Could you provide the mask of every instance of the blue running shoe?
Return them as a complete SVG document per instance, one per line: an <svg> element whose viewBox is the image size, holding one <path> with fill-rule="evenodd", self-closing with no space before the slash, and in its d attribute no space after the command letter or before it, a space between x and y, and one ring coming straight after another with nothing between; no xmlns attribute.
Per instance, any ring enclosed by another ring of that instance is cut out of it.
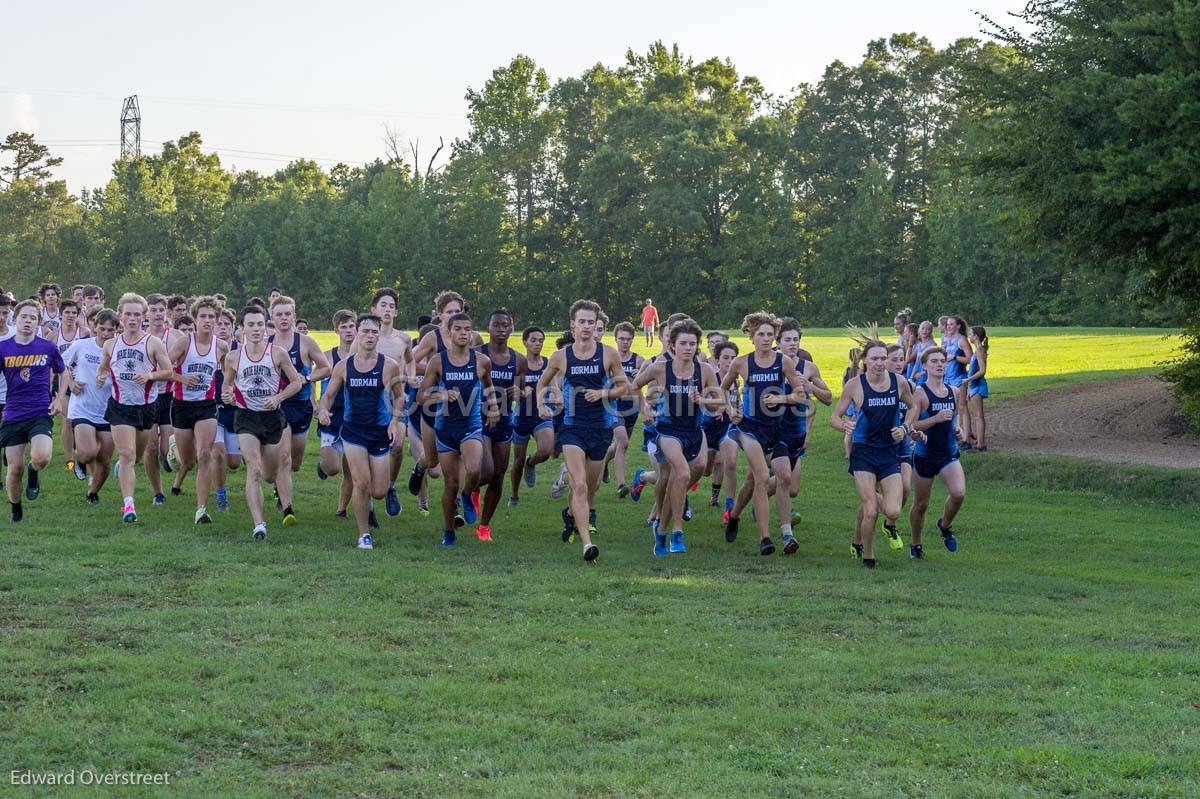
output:
<svg viewBox="0 0 1200 799"><path fill-rule="evenodd" d="M373 549L373 540L371 534L368 532L359 536L357 547L358 549L367 550Z"/></svg>
<svg viewBox="0 0 1200 799"><path fill-rule="evenodd" d="M684 536L682 531L678 530L671 533L669 549L671 553L685 553L687 550L684 541Z"/></svg>
<svg viewBox="0 0 1200 799"><path fill-rule="evenodd" d="M455 532L452 530L445 530L443 533L443 537L440 545L444 548L450 548L455 546L456 538Z"/></svg>
<svg viewBox="0 0 1200 799"><path fill-rule="evenodd" d="M660 532L656 521L653 529L654 543L653 552L656 557L666 557L670 551L668 546L666 534Z"/></svg>
<svg viewBox="0 0 1200 799"><path fill-rule="evenodd" d="M462 502L463 516L467 524L474 524L477 519L477 512L474 501L470 492L464 492L462 495Z"/></svg>
<svg viewBox="0 0 1200 799"><path fill-rule="evenodd" d="M397 494L395 487L390 486L385 496L385 509L387 514L392 517L399 515L402 511L402 505Z"/></svg>
<svg viewBox="0 0 1200 799"><path fill-rule="evenodd" d="M922 545L910 545L909 550L909 558L915 560L924 558Z"/></svg>
<svg viewBox="0 0 1200 799"><path fill-rule="evenodd" d="M944 545L949 552L956 552L957 548L957 542L952 530L952 528L943 526L941 518L938 518L936 525L942 536Z"/></svg>
<svg viewBox="0 0 1200 799"><path fill-rule="evenodd" d="M635 502L639 502L645 483L641 480L645 471L642 467L635 470L633 481L630 487L629 492L630 498Z"/></svg>

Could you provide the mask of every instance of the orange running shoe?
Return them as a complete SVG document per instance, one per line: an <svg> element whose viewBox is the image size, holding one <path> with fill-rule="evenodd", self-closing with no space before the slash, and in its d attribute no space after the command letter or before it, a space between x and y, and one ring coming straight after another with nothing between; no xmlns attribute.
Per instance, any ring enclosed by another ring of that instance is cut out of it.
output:
<svg viewBox="0 0 1200 799"><path fill-rule="evenodd" d="M475 533L478 539L483 542L492 542L493 539L488 525L481 524L476 527Z"/></svg>
<svg viewBox="0 0 1200 799"><path fill-rule="evenodd" d="M697 482L693 482L690 486L688 490L690 492L695 492L698 488L698 480Z"/></svg>

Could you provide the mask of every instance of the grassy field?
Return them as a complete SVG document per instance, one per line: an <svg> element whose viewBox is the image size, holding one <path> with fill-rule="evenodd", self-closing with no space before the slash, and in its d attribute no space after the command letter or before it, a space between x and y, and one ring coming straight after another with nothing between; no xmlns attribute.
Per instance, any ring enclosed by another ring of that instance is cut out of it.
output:
<svg viewBox="0 0 1200 799"><path fill-rule="evenodd" d="M927 561L915 563L877 543L881 567L868 573L847 556L855 503L837 439L821 416L807 463L797 557L759 558L748 518L737 544L724 543L718 510L703 506L688 529L688 554L654 559L644 519L649 505L618 501L608 485L599 499L601 558L593 568L559 540L558 503L545 494L556 464L546 464L519 509L500 509L491 546L464 535L455 551L439 550L437 517L420 517L409 497L399 518L383 517L375 552L355 551L353 525L333 516L335 481L318 482L306 463L298 493L299 526L283 529L273 513L268 542L252 543L236 474L231 481L234 512L201 529L190 524L191 493L157 509L143 499L141 522L122 526L113 487L98 509L82 504L82 488L56 460L24 522L0 535L0 759L9 770L168 771L172 786L160 789L73 789L70 796L719 796L988 797L1032 796L1199 797L1200 557L1195 505L1180 505L1177 493L1130 493L1119 466L1093 474L1082 462L1004 454L1001 461L967 460L968 500L957 524L959 553L930 546ZM1159 332L1102 336L1015 335L994 336L993 352L1014 352L995 380L1045 379L1044 363L1084 377L1080 358L1099 370L1147 370L1167 349ZM805 334L827 374L840 363L841 337ZM1028 478L1046 470L1064 474L1053 491ZM1144 480L1189 481L1187 473L1156 470ZM60 795L62 789L15 788L4 795Z"/></svg>

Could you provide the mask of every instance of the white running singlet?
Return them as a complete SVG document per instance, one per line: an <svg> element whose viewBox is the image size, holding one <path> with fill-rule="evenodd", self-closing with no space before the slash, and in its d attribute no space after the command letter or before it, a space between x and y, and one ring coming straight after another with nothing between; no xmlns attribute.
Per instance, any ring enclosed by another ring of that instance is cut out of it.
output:
<svg viewBox="0 0 1200 799"><path fill-rule="evenodd" d="M282 376L273 361L273 345L268 343L261 357L257 361L249 357L246 346L238 349L238 362L233 390L237 407L255 411L267 411L263 401L279 392L282 385Z"/></svg>
<svg viewBox="0 0 1200 799"><path fill-rule="evenodd" d="M130 344L125 341L125 335L123 332L116 337L110 361L110 372L112 379L112 395L119 404L128 405L148 405L155 399L154 382L149 380L142 384L135 382L134 377L155 371L157 367L151 360L147 348L148 334L144 334L134 343Z"/></svg>
<svg viewBox="0 0 1200 799"><path fill-rule="evenodd" d="M212 337L207 353L200 353L197 347L194 333L189 333L187 350L184 359L175 368L176 374L186 376L194 374L200 378L195 386L189 387L179 382L172 382L174 396L176 400L191 402L215 399L215 376L219 367L217 359L216 336Z"/></svg>
<svg viewBox="0 0 1200 799"><path fill-rule="evenodd" d="M108 382L111 378L105 375L105 386L97 388L96 381L103 351L93 338L83 338L75 341L63 356L67 367L71 370L74 380L82 385L82 392L78 394L70 393L67 416L70 420L86 420L98 424L107 424L105 413L110 392Z"/></svg>

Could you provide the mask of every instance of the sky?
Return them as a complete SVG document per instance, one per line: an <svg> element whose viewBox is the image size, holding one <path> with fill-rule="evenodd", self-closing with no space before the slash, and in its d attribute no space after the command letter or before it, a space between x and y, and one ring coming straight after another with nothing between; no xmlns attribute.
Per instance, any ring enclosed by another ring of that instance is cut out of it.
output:
<svg viewBox="0 0 1200 799"><path fill-rule="evenodd" d="M382 156L388 127L429 155L441 135L448 144L467 133L465 91L482 86L492 72L520 52L533 58L554 80L579 73L596 63L619 67L627 50L644 51L656 40L677 44L696 61L715 56L730 59L741 74L756 75L773 94L786 95L798 84L816 81L831 61L859 62L868 41L898 32L917 32L941 48L960 37L980 36L979 12L1006 23L1025 0L846 0L840 3L611 0L607 5L560 2L509 3L450 0L420 4L369 2L279 3L210 1L197 6L169 2L41 3L0 0L0 16L9 32L0 51L0 138L16 129L30 132L66 160L56 173L74 192L106 184L119 149L121 100L128 95L139 95L144 153L158 152L160 143L197 130L226 167L271 173L298 157L314 158L327 169L339 161L357 165Z"/></svg>

